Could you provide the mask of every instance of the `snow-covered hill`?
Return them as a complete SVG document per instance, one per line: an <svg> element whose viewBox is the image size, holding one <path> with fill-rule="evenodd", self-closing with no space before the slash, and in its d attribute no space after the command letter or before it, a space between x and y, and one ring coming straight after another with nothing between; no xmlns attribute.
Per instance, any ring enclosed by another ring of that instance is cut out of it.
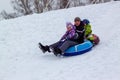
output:
<svg viewBox="0 0 120 80"><path fill-rule="evenodd" d="M120 78L120 3L119 1L117 2L112 2L103 4L93 5L82 7L73 8L69 9L65 9L61 10L48 12L43 14L36 14L11 20L1 21L0 24L0 80L119 80ZM74 17L75 17L78 16L82 18L80 19L86 18L90 19L93 30L93 34L94 33L100 36L101 41L99 45L94 48L93 49L93 50L85 54L77 56L71 57L56 57L52 54L46 53L47 54L42 54L38 47L38 42L42 42L44 44L50 44L55 42L59 40L62 35L65 31L65 23L69 21L73 22Z"/></svg>

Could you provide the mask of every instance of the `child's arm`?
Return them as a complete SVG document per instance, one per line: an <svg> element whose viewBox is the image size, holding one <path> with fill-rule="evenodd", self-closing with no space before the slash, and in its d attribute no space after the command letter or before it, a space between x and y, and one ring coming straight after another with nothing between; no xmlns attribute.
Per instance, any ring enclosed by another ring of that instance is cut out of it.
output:
<svg viewBox="0 0 120 80"><path fill-rule="evenodd" d="M60 41L65 39L68 33L67 30L65 34L64 34L60 40Z"/></svg>
<svg viewBox="0 0 120 80"><path fill-rule="evenodd" d="M67 39L71 39L75 37L75 30L71 30L67 36L66 37Z"/></svg>
<svg viewBox="0 0 120 80"><path fill-rule="evenodd" d="M66 31L66 32L60 40L61 41L67 40L71 39L75 37L75 30L71 30L70 32Z"/></svg>
<svg viewBox="0 0 120 80"><path fill-rule="evenodd" d="M87 36L91 34L92 32L91 25L86 25L85 28L86 28L85 32L85 36Z"/></svg>

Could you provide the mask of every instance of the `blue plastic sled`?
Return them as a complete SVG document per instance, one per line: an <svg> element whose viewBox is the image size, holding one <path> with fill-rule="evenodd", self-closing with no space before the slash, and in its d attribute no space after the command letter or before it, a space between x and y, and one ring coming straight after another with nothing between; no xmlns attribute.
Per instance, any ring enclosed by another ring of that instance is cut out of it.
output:
<svg viewBox="0 0 120 80"><path fill-rule="evenodd" d="M65 51L66 52L62 55L65 56L73 56L83 54L91 50L93 46L93 44L89 41L85 41L84 43L76 45L76 46L71 47Z"/></svg>

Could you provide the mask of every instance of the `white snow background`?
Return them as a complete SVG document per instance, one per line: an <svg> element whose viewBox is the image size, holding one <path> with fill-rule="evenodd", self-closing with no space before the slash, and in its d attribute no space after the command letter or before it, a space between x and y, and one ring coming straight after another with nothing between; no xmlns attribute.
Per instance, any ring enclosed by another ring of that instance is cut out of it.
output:
<svg viewBox="0 0 120 80"><path fill-rule="evenodd" d="M48 12L40 14L36 14L9 20L4 20L0 22L0 80L120 80L120 1L115 1L117 2L111 2L102 4L92 5L74 8L60 10ZM78 16L82 19L86 18L90 20L92 25L93 33L97 34L100 38L101 41L99 45L95 47L89 52L85 54L72 57L56 57L52 54L48 53L44 54L40 51L38 47L38 43L41 42L45 45L48 44L48 45L53 43L59 40L66 30L65 26L66 22L73 22L76 16Z"/></svg>

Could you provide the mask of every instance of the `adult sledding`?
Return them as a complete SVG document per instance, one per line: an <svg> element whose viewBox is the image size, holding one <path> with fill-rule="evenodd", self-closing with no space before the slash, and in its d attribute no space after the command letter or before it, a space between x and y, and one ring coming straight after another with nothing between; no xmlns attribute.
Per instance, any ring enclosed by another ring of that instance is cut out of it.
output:
<svg viewBox="0 0 120 80"><path fill-rule="evenodd" d="M68 53L67 56L72 56L76 54L76 55L78 54L82 54L90 50L91 50L92 46L94 46L99 43L100 40L99 39L96 35L92 34L91 26L89 20L85 19L82 22L81 19L78 17L77 16L74 20L75 24L73 26L73 24L69 22L70 23L66 23L67 32L66 30L66 32L61 39L57 42L53 44L48 46L49 45L44 46L43 44L39 43L39 47L42 51L43 53L48 52L53 52L57 57L57 55L61 55L66 56L66 52L72 53L69 55ZM78 49L74 51L72 51L70 50L72 49ZM78 47L77 45L79 45L79 47ZM82 48L79 48L80 46ZM75 47L77 46L77 48ZM71 48L72 47L74 48Z"/></svg>

